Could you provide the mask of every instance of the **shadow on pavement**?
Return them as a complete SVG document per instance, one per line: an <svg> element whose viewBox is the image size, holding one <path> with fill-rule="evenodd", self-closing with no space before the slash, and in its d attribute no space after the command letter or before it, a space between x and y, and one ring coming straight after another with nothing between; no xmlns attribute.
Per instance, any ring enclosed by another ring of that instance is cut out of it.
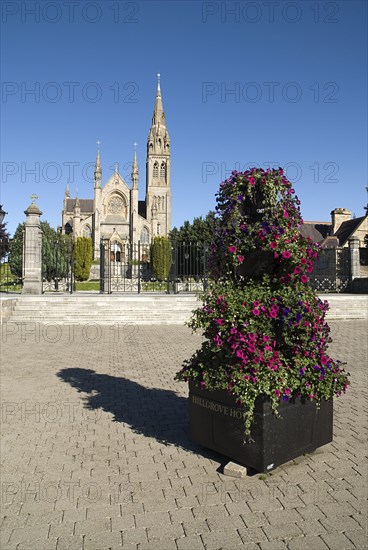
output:
<svg viewBox="0 0 368 550"><path fill-rule="evenodd" d="M207 450L190 440L189 431L188 398L179 396L173 391L155 388L148 388L126 378L96 373L93 369L67 368L58 372L57 376L80 392L91 394L83 398L85 408L92 410L100 409L113 414L115 422L122 422L128 424L133 431L155 439L167 445L174 445L217 460L221 460L220 455Z"/></svg>

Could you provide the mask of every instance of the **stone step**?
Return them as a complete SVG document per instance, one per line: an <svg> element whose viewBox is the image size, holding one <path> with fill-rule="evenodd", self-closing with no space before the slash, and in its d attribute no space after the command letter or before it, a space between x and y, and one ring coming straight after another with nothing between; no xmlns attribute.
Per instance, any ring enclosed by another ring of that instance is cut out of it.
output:
<svg viewBox="0 0 368 550"><path fill-rule="evenodd" d="M74 294L30 296L19 295L11 301L11 307L4 318L16 323L58 323L62 324L71 323L89 323L110 324L117 323L156 324L181 324L190 319L192 311L198 307L200 303L194 294L179 294L175 295L155 294L123 294L103 295L94 293L87 295ZM368 319L368 295L332 295L320 295L320 299L329 301L330 308L327 314L327 320L340 319Z"/></svg>

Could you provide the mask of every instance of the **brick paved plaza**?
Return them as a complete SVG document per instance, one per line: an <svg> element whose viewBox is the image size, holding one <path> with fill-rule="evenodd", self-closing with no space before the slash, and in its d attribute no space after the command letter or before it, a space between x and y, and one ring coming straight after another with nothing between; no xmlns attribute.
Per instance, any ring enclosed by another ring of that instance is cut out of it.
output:
<svg viewBox="0 0 368 550"><path fill-rule="evenodd" d="M268 477L257 474L240 481L220 474L226 459L191 442L188 435L187 386L173 381L174 374L202 339L182 326L137 326L92 328L38 325L18 327L10 322L3 325L2 338L2 550L83 550L134 549L187 550L192 549L303 550L367 548L367 323L363 321L330 322L335 340L332 349L333 356L347 362L352 376L352 385L347 395L335 401L334 442L309 455L278 468Z"/></svg>

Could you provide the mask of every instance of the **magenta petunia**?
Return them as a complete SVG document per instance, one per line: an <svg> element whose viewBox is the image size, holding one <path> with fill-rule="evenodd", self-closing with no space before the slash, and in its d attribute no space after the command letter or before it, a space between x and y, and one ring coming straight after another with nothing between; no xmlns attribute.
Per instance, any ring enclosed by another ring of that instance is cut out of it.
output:
<svg viewBox="0 0 368 550"><path fill-rule="evenodd" d="M301 280L303 283L307 283L309 280L309 278L307 276L303 275L301 276Z"/></svg>
<svg viewBox="0 0 368 550"><path fill-rule="evenodd" d="M291 253L289 251L286 251L282 252L282 254L283 258L288 259L291 257Z"/></svg>
<svg viewBox="0 0 368 550"><path fill-rule="evenodd" d="M229 252L234 253L236 253L236 246L231 246L228 248Z"/></svg>
<svg viewBox="0 0 368 550"><path fill-rule="evenodd" d="M238 255L237 258L239 262L239 263L243 263L244 261L244 256L240 255Z"/></svg>
<svg viewBox="0 0 368 550"><path fill-rule="evenodd" d="M260 310L258 308L254 308L252 311L252 312L255 316L259 316L260 314Z"/></svg>
<svg viewBox="0 0 368 550"><path fill-rule="evenodd" d="M277 243L274 241L273 240L270 244L270 248L273 249L277 248Z"/></svg>

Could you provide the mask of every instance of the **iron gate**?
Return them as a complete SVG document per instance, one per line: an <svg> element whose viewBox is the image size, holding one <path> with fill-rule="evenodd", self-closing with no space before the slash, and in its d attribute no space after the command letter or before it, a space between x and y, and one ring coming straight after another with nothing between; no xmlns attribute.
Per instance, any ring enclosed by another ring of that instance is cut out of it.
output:
<svg viewBox="0 0 368 550"><path fill-rule="evenodd" d="M75 289L74 264L74 241L63 236L59 235L56 237L43 237L42 242L42 292L68 292L72 293Z"/></svg>
<svg viewBox="0 0 368 550"><path fill-rule="evenodd" d="M154 252L152 246L139 241L136 243L113 241L109 239L102 239L100 243L100 293L127 292L139 293L144 292L163 292L167 293L190 292L201 290L206 286L207 276L207 259L208 245L201 243L171 243L167 259L167 268L164 276L160 278L154 265L153 256Z"/></svg>

